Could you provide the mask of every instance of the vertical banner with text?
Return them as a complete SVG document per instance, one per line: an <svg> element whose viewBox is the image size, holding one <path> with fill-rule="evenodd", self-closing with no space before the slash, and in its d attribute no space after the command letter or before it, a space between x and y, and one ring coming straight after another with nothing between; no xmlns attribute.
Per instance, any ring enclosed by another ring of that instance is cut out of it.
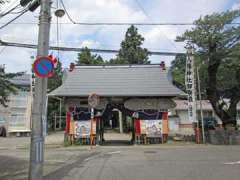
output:
<svg viewBox="0 0 240 180"><path fill-rule="evenodd" d="M189 121L192 122L196 122L196 105L195 88L195 81L194 64L194 57L193 50L194 49L191 48L187 49L186 67L186 71L185 80L186 89L188 96L188 113Z"/></svg>

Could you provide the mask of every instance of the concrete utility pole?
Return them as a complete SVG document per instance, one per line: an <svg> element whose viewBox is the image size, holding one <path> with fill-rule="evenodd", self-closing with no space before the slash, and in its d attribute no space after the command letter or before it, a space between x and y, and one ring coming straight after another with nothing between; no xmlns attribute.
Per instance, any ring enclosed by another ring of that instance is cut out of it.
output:
<svg viewBox="0 0 240 180"><path fill-rule="evenodd" d="M33 102L32 115L32 123L31 144L30 157L29 176L29 180L43 180L43 172L44 150L44 138L43 134L44 126L46 119L45 108L46 104L47 84L47 78L38 78L37 76L35 84L35 89ZM39 30L38 39L37 56L47 56L49 48L49 38L50 24L51 16L50 12L51 0L41 0L41 6L39 20Z"/></svg>
<svg viewBox="0 0 240 180"><path fill-rule="evenodd" d="M207 143L206 142L205 137L205 130L203 116L202 104L201 89L201 84L199 74L199 69L197 66L197 75L198 89L199 100L200 106L201 123L202 125L202 136L203 144Z"/></svg>

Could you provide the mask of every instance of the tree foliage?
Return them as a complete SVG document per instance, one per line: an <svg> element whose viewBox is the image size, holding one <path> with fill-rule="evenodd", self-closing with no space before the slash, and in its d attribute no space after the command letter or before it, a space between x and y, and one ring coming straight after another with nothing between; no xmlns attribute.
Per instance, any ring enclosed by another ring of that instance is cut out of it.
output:
<svg viewBox="0 0 240 180"><path fill-rule="evenodd" d="M7 0L0 0L0 5L4 4L9 1Z"/></svg>
<svg viewBox="0 0 240 180"><path fill-rule="evenodd" d="M235 24L230 24L240 16L240 10L236 10L234 11L228 11L221 13L216 13L202 17L195 21L195 27L187 31L181 36L176 38L179 40L184 40L196 47L196 51L200 66L207 75L202 79L205 84L206 92L206 98L209 99L216 113L222 121L223 125L236 124L237 103L240 101L240 40L240 26ZM176 64L177 58L173 65ZM174 79L179 82L179 79ZM179 73L176 70L175 73Z"/></svg>
<svg viewBox="0 0 240 180"><path fill-rule="evenodd" d="M59 60L57 64L57 65L54 70L54 75L52 77L48 78L48 91L51 91L55 89L61 85L62 83L63 70L62 69L62 64Z"/></svg>
<svg viewBox="0 0 240 180"><path fill-rule="evenodd" d="M86 46L81 53L78 53L78 58L76 62L76 65L91 65L96 64L94 65L103 64L105 63L103 59L100 55L94 54L96 55L92 55L90 51Z"/></svg>
<svg viewBox="0 0 240 180"><path fill-rule="evenodd" d="M0 67L0 105L4 105L2 106L7 107L8 98L10 94L16 94L19 88L19 87L11 82L11 79L15 77L23 75L23 72L13 73L5 73L4 67Z"/></svg>
<svg viewBox="0 0 240 180"><path fill-rule="evenodd" d="M171 63L171 68L173 84L183 91L186 92L185 81L186 63L186 55L184 54L180 54L175 57L175 58ZM199 76L201 84L201 94L203 99L207 99L206 94L207 81L208 77L207 68L207 64L203 63L201 62L203 62L200 58L199 56L195 56L194 62L195 60L195 66L199 68Z"/></svg>
<svg viewBox="0 0 240 180"><path fill-rule="evenodd" d="M78 57L76 63L76 65L91 65L112 64L147 64L151 63L148 60L149 53L147 49L141 47L144 41L144 39L138 32L137 28L132 25L127 30L125 35L125 39L121 42L121 47L118 53L116 58L111 59L108 61L104 61L102 57L101 56L96 54L92 55L89 49L86 46L79 54L78 52Z"/></svg>
<svg viewBox="0 0 240 180"><path fill-rule="evenodd" d="M112 64L149 64L148 57L149 53L147 49L141 47L144 41L144 39L138 32L137 28L132 25L132 26L129 27L125 35L125 39L121 42L121 47L118 54L116 59L111 59L109 63Z"/></svg>
<svg viewBox="0 0 240 180"><path fill-rule="evenodd" d="M49 92L52 91L60 86L61 86L62 82L63 73L62 64L59 60L58 63L54 70L54 75L52 77L48 78L48 90ZM48 116L48 124L50 127L50 129L54 129L53 125L54 119L54 114L56 113L58 116L59 118L59 109L60 107L59 100L50 96L48 100L48 112L47 110ZM64 107L62 104L62 112L61 116L64 115Z"/></svg>

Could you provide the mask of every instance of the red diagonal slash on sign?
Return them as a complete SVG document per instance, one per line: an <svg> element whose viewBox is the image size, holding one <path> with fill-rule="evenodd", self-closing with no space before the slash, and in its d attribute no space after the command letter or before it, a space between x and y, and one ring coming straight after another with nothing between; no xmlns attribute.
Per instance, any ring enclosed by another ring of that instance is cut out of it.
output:
<svg viewBox="0 0 240 180"><path fill-rule="evenodd" d="M35 61L33 65L33 72L39 77L45 78L47 77L51 77L53 74L54 66L51 58L50 58L46 56L42 56L38 57ZM49 62L51 65L51 67L48 67L45 63L44 65L44 61L47 62ZM39 73L39 68L42 68L43 72L41 73L40 74L41 70ZM44 72L45 70L46 72L46 73Z"/></svg>
<svg viewBox="0 0 240 180"><path fill-rule="evenodd" d="M46 65L42 62L39 63L43 69L47 71L48 74L49 72L49 70Z"/></svg>

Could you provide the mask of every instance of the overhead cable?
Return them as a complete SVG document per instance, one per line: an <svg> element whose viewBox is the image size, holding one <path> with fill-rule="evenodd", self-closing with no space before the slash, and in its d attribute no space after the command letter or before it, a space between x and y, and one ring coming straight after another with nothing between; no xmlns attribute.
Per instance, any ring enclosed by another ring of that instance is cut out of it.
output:
<svg viewBox="0 0 240 180"><path fill-rule="evenodd" d="M136 2L138 6L147 18L148 18L152 23L153 21L151 17L145 10L141 4L138 0L135 0L135 2ZM164 32L163 30L162 33L166 39L170 42L170 45L171 43L176 50L177 50L177 49L176 45L172 42L172 40L168 38L168 37Z"/></svg>
<svg viewBox="0 0 240 180"><path fill-rule="evenodd" d="M63 1L64 0L60 0L60 1L65 12L69 20L72 24L82 25L89 26L126 26L124 25L128 26L132 25L141 26L188 26L197 25L193 23L157 23L159 22L153 23L144 23L138 22L140 23L132 22L134 23L126 22L121 23L109 22L78 22L73 19L70 15ZM138 0L136 0L136 1L138 5L141 9L145 15L149 17L145 10L141 5ZM240 22L236 22L234 23L228 23L228 25L240 25ZM65 22L60 24L69 24Z"/></svg>
<svg viewBox="0 0 240 180"><path fill-rule="evenodd" d="M37 45L30 44L18 43L8 42L0 40L0 46L4 46L17 47L27 48L36 49L37 47ZM62 47L50 46L49 49L54 50L64 51L79 52L83 51L86 48L82 48L66 47ZM175 56L179 54L184 54L186 53L178 52L167 52L153 51L149 51L149 54L152 55L170 56ZM118 50L106 49L97 49L91 48L93 49L88 49L92 52L99 53L116 53L120 52Z"/></svg>
<svg viewBox="0 0 240 180"><path fill-rule="evenodd" d="M129 23L131 22L125 23L127 22L119 23L106 22L94 23L96 22L91 23L83 22L74 22L75 25L93 26L128 26L132 25L141 26L196 26L196 24L192 23L135 23L137 22ZM11 24L22 25L30 25L39 24L36 22L14 22ZM58 24L68 25L73 24L72 22L61 22ZM229 23L226 25L240 25L240 22L235 22L237 23ZM5 24L5 22L0 22L0 24ZM52 22L51 24L57 24L53 22Z"/></svg>
<svg viewBox="0 0 240 180"><path fill-rule="evenodd" d="M77 24L71 17L67 10L63 1L64 0L60 0L60 1L65 12L68 18L73 24Z"/></svg>
<svg viewBox="0 0 240 180"><path fill-rule="evenodd" d="M20 4L19 4L15 6L6 12L5 12L1 14L0 13L0 18L1 18L9 14L20 6Z"/></svg>
<svg viewBox="0 0 240 180"><path fill-rule="evenodd" d="M135 0L136 3L141 10L144 14L144 15L150 19L151 19L151 18L145 10L141 4L138 0Z"/></svg>
<svg viewBox="0 0 240 180"><path fill-rule="evenodd" d="M6 23L4 25L0 26L0 29L2 29L7 26L20 17L28 11L28 9L25 9L25 10L15 17Z"/></svg>

